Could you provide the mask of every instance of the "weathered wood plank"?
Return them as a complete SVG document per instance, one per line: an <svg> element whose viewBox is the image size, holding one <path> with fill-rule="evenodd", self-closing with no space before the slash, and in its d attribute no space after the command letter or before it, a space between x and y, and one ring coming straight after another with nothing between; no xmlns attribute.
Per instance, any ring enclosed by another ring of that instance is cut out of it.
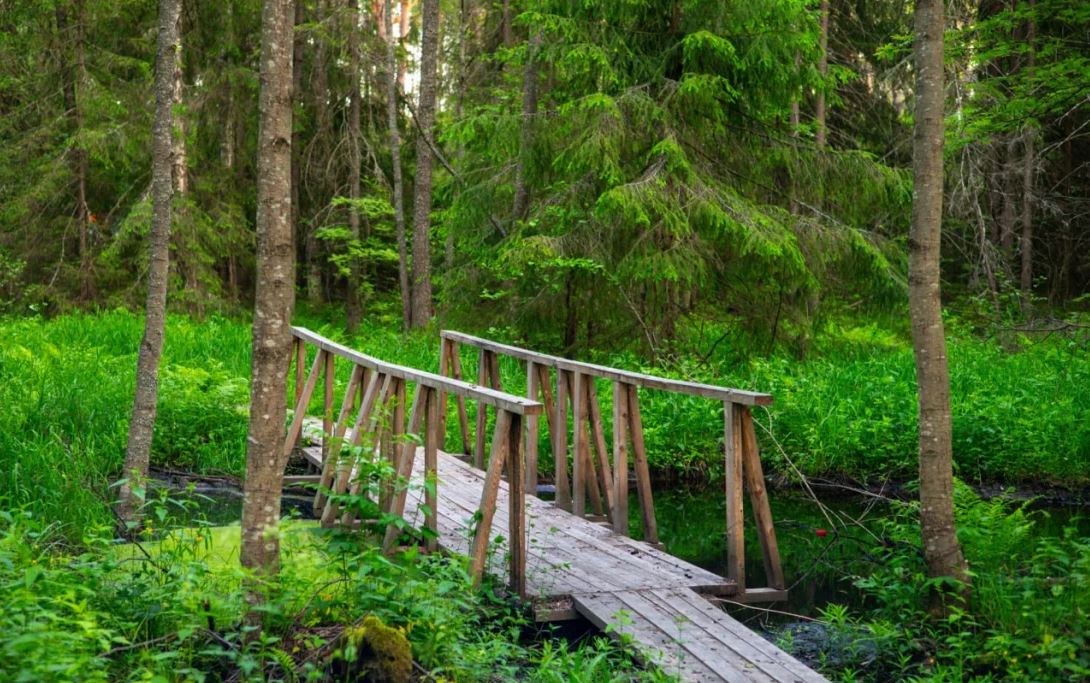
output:
<svg viewBox="0 0 1090 683"><path fill-rule="evenodd" d="M746 483L750 496L751 506L757 529L765 571L768 578L769 587L782 590L786 587L770 505L766 490L762 466L751 411L744 407L741 411L742 443L742 457Z"/></svg>
<svg viewBox="0 0 1090 683"><path fill-rule="evenodd" d="M355 395L358 387L362 385L365 368L354 365L335 425L331 443L327 444L324 438L322 445L322 461L321 474L313 505L316 511L323 507L325 499L325 490L331 485L334 475L336 466L335 462L340 452L345 434L348 428L348 419L351 414Z"/></svg>
<svg viewBox="0 0 1090 683"><path fill-rule="evenodd" d="M409 416L408 425L402 428L406 441L402 444L395 444L398 450L395 471L395 490L392 495L390 504L386 511L391 514L399 517L404 515L407 491L410 486L417 446L410 437L420 434L425 420L426 403L429 391L434 389L418 383L415 392ZM397 526L392 523L387 526L383 544L384 551L391 550L400 532Z"/></svg>
<svg viewBox="0 0 1090 683"><path fill-rule="evenodd" d="M641 517L643 528L643 540L649 543L659 543L649 468L645 447L641 415L639 406L637 385L628 384L628 392L629 427L633 457L633 461L637 482L637 490L641 511Z"/></svg>
<svg viewBox="0 0 1090 683"><path fill-rule="evenodd" d="M613 384L613 452L614 474L613 485L614 489L612 515L613 529L616 533L629 536L628 503L628 482L627 429L629 421L628 406L628 387L616 380Z"/></svg>
<svg viewBox="0 0 1090 683"><path fill-rule="evenodd" d="M511 413L501 409L497 414L488 470L482 488L478 527L475 533L471 557L471 575L478 586L484 571L493 518L496 512L500 481L509 444L506 435L511 422Z"/></svg>
<svg viewBox="0 0 1090 683"><path fill-rule="evenodd" d="M315 358L303 388L295 404L293 418L288 430L283 447L283 457L287 459L297 444L304 420L306 416L306 410L313 392L316 386L318 375L323 363L323 354L319 353Z"/></svg>
<svg viewBox="0 0 1090 683"><path fill-rule="evenodd" d="M524 446L526 479L525 484L526 490L532 494L536 491L538 479L538 456L539 418L536 414L526 417L526 437ZM527 395L536 400L540 390L538 373L534 363L530 361L527 365Z"/></svg>
<svg viewBox="0 0 1090 683"><path fill-rule="evenodd" d="M604 495L604 512L611 515L614 505L613 480L605 437L601 408L593 379L587 382L587 399L589 423L593 439L594 451L597 458L596 464L596 470L598 486Z"/></svg>
<svg viewBox="0 0 1090 683"><path fill-rule="evenodd" d="M741 430L740 407L730 402L724 402L725 495L726 501L726 533L727 577L744 590L745 584L743 509L743 464L742 453L743 447Z"/></svg>
<svg viewBox="0 0 1090 683"><path fill-rule="evenodd" d="M562 370L557 370L556 378L555 415L552 434L553 438L554 474L554 482L556 489L555 499L556 505L562 509L571 510L572 504L572 493L569 486L568 469L567 400L567 385L566 372Z"/></svg>

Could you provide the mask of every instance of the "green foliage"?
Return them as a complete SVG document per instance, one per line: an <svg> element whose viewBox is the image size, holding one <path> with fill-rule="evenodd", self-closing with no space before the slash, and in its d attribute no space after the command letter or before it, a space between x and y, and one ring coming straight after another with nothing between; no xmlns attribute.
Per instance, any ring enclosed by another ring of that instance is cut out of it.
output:
<svg viewBox="0 0 1090 683"><path fill-rule="evenodd" d="M1090 604L1090 546L1072 525L1059 537L1035 533L1036 516L1001 499L983 501L960 483L954 488L959 537L973 573L973 601L937 620L928 616L925 600L934 581L927 578L919 545L918 504L901 504L898 513L881 522L878 531L886 541L874 564L854 583L875 601L870 617L863 620L842 620L853 628L862 628L877 637L884 656L869 669L858 671L861 680L910 679L924 681L970 680L1059 681L1082 679L1090 674L1090 658L1085 647L1090 634L1086 617Z"/></svg>

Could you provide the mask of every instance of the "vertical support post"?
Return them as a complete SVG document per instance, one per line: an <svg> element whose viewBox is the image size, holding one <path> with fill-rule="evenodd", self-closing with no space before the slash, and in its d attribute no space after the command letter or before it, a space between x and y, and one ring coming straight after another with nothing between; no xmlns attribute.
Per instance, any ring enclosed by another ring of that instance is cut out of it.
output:
<svg viewBox="0 0 1090 683"><path fill-rule="evenodd" d="M428 552L436 552L438 532L437 519L437 456L444 422L441 416L445 411L445 403L446 395L433 389L428 389L426 395L426 407L424 449L425 460L424 465L425 505L427 509L425 516L425 525L432 533L432 537L427 539L426 546Z"/></svg>
<svg viewBox="0 0 1090 683"><path fill-rule="evenodd" d="M745 593L745 572L743 522L743 488L742 431L740 407L729 401L724 401L725 494L726 506L727 578L735 581L740 595Z"/></svg>
<svg viewBox="0 0 1090 683"><path fill-rule="evenodd" d="M332 484L336 466L335 459L339 456L348 426L348 421L354 406L354 399L357 393L358 386L361 390L366 382L366 369L361 366L353 365L352 373L342 403L341 409L336 421L328 451L323 454L321 476L312 508L317 512L324 505L325 491Z"/></svg>
<svg viewBox="0 0 1090 683"><path fill-rule="evenodd" d="M323 459L327 456L334 426L333 405L335 381L335 357L333 353L325 353L324 381L323 422L322 444L321 444Z"/></svg>
<svg viewBox="0 0 1090 683"><path fill-rule="evenodd" d="M498 409L493 437L490 459L484 482L479 510L479 519L471 547L471 566L470 571L475 586L479 586L484 570L487 558L487 552L492 523L496 509L500 481L507 454L509 441L505 436L510 428L511 416L506 410Z"/></svg>
<svg viewBox="0 0 1090 683"><path fill-rule="evenodd" d="M307 407L317 383L318 376L323 362L323 351L319 351L303 384L294 408L294 415L287 432L282 451L285 462L290 455L300 437Z"/></svg>
<svg viewBox="0 0 1090 683"><path fill-rule="evenodd" d="M571 375L570 397L572 404L573 444L572 469L572 513L578 517L584 517L587 491L583 432L585 428L585 390L583 386L584 379L582 374L574 371Z"/></svg>
<svg viewBox="0 0 1090 683"><path fill-rule="evenodd" d="M534 414L525 416L527 431L525 446L526 459L525 463L526 477L526 490L532 495L536 495L538 476L538 447L539 415ZM536 364L532 360L527 362L527 395L530 400L536 401L540 390L539 377Z"/></svg>
<svg viewBox="0 0 1090 683"><path fill-rule="evenodd" d="M391 377L374 371L368 382L364 398L361 403L352 427L352 433L349 443L350 448L362 443L365 431L370 432L377 421L373 416L376 404L380 405L390 388ZM345 462L340 462L340 445L331 453L328 466L335 468L329 477L332 482L331 495L343 494L349 487L352 472L355 465L353 457ZM320 523L324 527L331 526L338 511L338 505L331 496L325 500ZM367 436L370 440L372 435L368 432Z"/></svg>
<svg viewBox="0 0 1090 683"><path fill-rule="evenodd" d="M412 472L417 446L410 438L395 446L395 475L388 505L381 508L390 514L400 517L404 512L408 487ZM402 434L419 434L423 426L426 411L425 406L427 387L417 383L411 408L407 427L402 427ZM383 543L384 552L389 552L393 547L399 534L399 528L391 522L387 527ZM406 383L402 380L398 391L403 395Z"/></svg>
<svg viewBox="0 0 1090 683"><path fill-rule="evenodd" d="M475 446L473 454L473 465L479 469L484 469L484 456L487 422L487 408L486 404L478 402L477 407L475 439ZM478 361L477 384L481 386L488 386L487 377L490 367L487 356L488 352L482 348L478 354Z"/></svg>
<svg viewBox="0 0 1090 683"><path fill-rule="evenodd" d="M628 509L628 481L627 440L629 416L628 409L628 388L623 384L614 380L613 385L613 490L612 522L614 533L629 536Z"/></svg>
<svg viewBox="0 0 1090 683"><path fill-rule="evenodd" d="M296 338L296 344L295 367L295 393L294 404L298 404L303 391L306 351L305 342L301 339Z"/></svg>
<svg viewBox="0 0 1090 683"><path fill-rule="evenodd" d="M594 377L589 377L586 388L587 394L588 420L593 440L594 452L597 458L595 463L597 478L596 483L604 496L605 510L607 514L612 514L614 499L613 483L604 431L601 408L598 398Z"/></svg>
<svg viewBox="0 0 1090 683"><path fill-rule="evenodd" d="M521 598L526 596L526 544L524 472L521 454L522 416L512 412L507 434L508 444L507 448L509 467L509 549L510 565L509 586L512 591Z"/></svg>
<svg viewBox="0 0 1090 683"><path fill-rule="evenodd" d="M440 391L437 397L437 403L441 407L441 411L438 417L439 423L437 427L439 436L440 449L445 447L446 421L447 417L446 412L447 401L445 392ZM451 343L446 338L440 337L440 353L439 374L445 377L450 376L450 350Z"/></svg>
<svg viewBox="0 0 1090 683"><path fill-rule="evenodd" d="M566 372L558 367L556 373L555 415L553 428L553 451L555 467L555 504L562 509L570 511L572 506L572 498L569 486L567 460L567 391Z"/></svg>
<svg viewBox="0 0 1090 683"><path fill-rule="evenodd" d="M460 431L463 447L463 453L468 456L471 452L470 447L468 417L466 405L466 398L460 394L456 396L456 403L458 415ZM450 357L450 374L454 379L463 380L463 375L459 350L457 342L447 339Z"/></svg>
<svg viewBox="0 0 1090 683"><path fill-rule="evenodd" d="M771 588L783 591L786 587L770 505L766 490L757 441L750 409L746 407L741 410L742 440L743 449L742 457L746 486L749 491L751 504L760 543L765 571Z"/></svg>
<svg viewBox="0 0 1090 683"><path fill-rule="evenodd" d="M633 458L637 482L637 490L640 504L643 529L643 540L654 545L659 543L648 462L645 448L641 414L638 399L637 385L628 385L628 404Z"/></svg>

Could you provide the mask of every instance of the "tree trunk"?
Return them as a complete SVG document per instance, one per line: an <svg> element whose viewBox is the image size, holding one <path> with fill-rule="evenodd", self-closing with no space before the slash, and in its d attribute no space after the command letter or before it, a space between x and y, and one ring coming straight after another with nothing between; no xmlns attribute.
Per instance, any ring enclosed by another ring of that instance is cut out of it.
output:
<svg viewBox="0 0 1090 683"><path fill-rule="evenodd" d="M824 148L826 144L826 98L824 90L825 85L824 81L828 74L828 44L829 22L829 0L821 0L820 6L819 63L819 71L823 80L822 87L816 94L815 109L815 139L816 145L819 150Z"/></svg>
<svg viewBox="0 0 1090 683"><path fill-rule="evenodd" d="M430 213L432 205L432 188L433 156L432 145L436 110L439 15L439 0L423 0L421 53L420 92L417 114L418 135L417 144L417 165L414 193L411 324L413 328L425 327L433 316L432 297L430 242Z"/></svg>
<svg viewBox="0 0 1090 683"><path fill-rule="evenodd" d="M291 221L293 232L293 244L302 241L305 247L306 241L297 239L301 234L301 170L302 163L301 154L302 148L300 127L293 124L291 144ZM292 97L294 106L303 106L302 62L304 57L304 40L301 32L295 30L293 38L292 59ZM294 26L299 27L305 20L305 3L301 0L297 0L294 11ZM308 266L309 254L304 251L304 269Z"/></svg>
<svg viewBox="0 0 1090 683"><path fill-rule="evenodd" d="M173 149L172 172L174 192L182 196L188 192L188 166L186 128L185 116L173 117L174 131L172 138ZM176 111L182 111L184 106L184 80L182 56L180 37L180 28L176 32L179 37L177 46L175 50L175 60L172 84L172 103ZM170 2L175 0L164 0Z"/></svg>
<svg viewBox="0 0 1090 683"><path fill-rule="evenodd" d="M519 154L516 169L515 186L511 219L513 223L525 219L529 206L529 189L526 177L528 162L531 156L530 152L533 142L534 121L536 117L538 106L538 62L537 55L542 43L542 35L540 31L535 31L528 44L528 52L524 75L522 114L520 134Z"/></svg>
<svg viewBox="0 0 1090 683"><path fill-rule="evenodd" d="M503 47L512 47L514 44L512 21L512 13L511 0L503 0L501 14L501 31Z"/></svg>
<svg viewBox="0 0 1090 683"><path fill-rule="evenodd" d="M182 0L161 0L159 10L158 55L155 79L156 106L153 137L152 186L153 215L149 246L149 262L144 334L138 353L135 394L117 510L121 522L132 525L138 524L143 495L137 492L143 489L148 470L157 409L158 373L163 344L169 272L169 255L172 199L174 184L172 169L173 133L173 105L176 89L176 56L180 49L179 23Z"/></svg>
<svg viewBox="0 0 1090 683"><path fill-rule="evenodd" d="M1024 136L1024 153L1022 173L1022 202L1021 265L1020 281L1023 309L1023 313L1028 316L1032 311L1033 259L1033 217L1035 154L1035 130L1032 123L1028 123ZM1027 63L1027 78L1032 79L1035 66L1035 53L1034 44L1036 37L1036 23L1031 14L1028 21L1026 42L1028 46ZM1034 12L1034 0L1029 1L1030 12Z"/></svg>
<svg viewBox="0 0 1090 683"><path fill-rule="evenodd" d="M351 82L349 98L348 126L349 144L349 199L358 200L361 194L360 85L360 52L361 10L359 0L351 0L352 10L351 14L352 24L349 28L348 44L350 63L349 69ZM359 259L353 256L350 260L346 297L346 331L350 334L355 334L359 326L361 318ZM360 221L358 208L354 205L349 207L349 227L351 238L355 243L360 241Z"/></svg>
<svg viewBox="0 0 1090 683"><path fill-rule="evenodd" d="M399 41L404 47L407 43L411 25L411 9L412 5L411 0L400 0L399 7ZM397 80L400 93L407 93L407 81L408 65L407 60L400 60L398 63L398 75Z"/></svg>
<svg viewBox="0 0 1090 683"><path fill-rule="evenodd" d="M913 341L919 393L919 461L922 541L929 577L950 577L962 582L967 593L969 584L967 568L956 534L953 505L951 416L948 367L943 323L941 313L940 274L941 225L943 211L943 159L944 95L943 52L944 0L918 0L916 8L914 58L916 73L916 101L913 145L914 197L909 245L910 259L909 294Z"/></svg>
<svg viewBox="0 0 1090 683"><path fill-rule="evenodd" d="M68 5L63 0L56 5L55 14L58 32L64 45L72 45L74 56L72 62L65 56L63 70L65 74L62 87L66 113L69 123L71 137L79 137L83 127L83 110L79 89L85 73L85 59L84 55L85 17L83 0L73 0L72 8L75 15L75 25L69 24ZM75 213L78 242L80 299L86 302L92 297L89 228L90 213L87 202L88 155L78 140L71 145L71 161L76 183L76 206Z"/></svg>
<svg viewBox="0 0 1090 683"><path fill-rule="evenodd" d="M392 24L392 6L395 0L385 0L384 21L388 38L386 43L387 105L387 112L393 180L392 196L399 256L399 282L402 307L402 320L403 328L408 329L411 324L411 311L408 260L402 184L401 145L398 118L398 105L397 64Z"/></svg>
<svg viewBox="0 0 1090 683"><path fill-rule="evenodd" d="M291 355L291 321L294 305L294 278L291 218L291 172L293 0L265 0L263 11L259 108L256 229L257 235L255 310L254 316L251 399L242 518L241 564L260 573L276 573L279 568L279 542L277 534L283 474L287 460L283 454L286 409L285 402L286 375Z"/></svg>

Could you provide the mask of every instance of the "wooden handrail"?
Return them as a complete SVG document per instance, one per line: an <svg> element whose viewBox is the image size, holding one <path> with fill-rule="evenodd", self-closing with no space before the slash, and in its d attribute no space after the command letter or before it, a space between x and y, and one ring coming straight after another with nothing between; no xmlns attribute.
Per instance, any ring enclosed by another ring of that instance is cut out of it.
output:
<svg viewBox="0 0 1090 683"><path fill-rule="evenodd" d="M445 439L445 417L448 395L457 398L463 410L466 399L476 401L482 414L490 405L496 414L491 457L479 509L480 520L470 544L471 574L478 583L485 571L502 470L507 468L509 493L509 586L522 597L526 592L526 535L522 427L524 418L540 415L544 406L537 401L436 374L379 360L300 327L292 327L293 353L296 372L295 400L283 450L289 455L301 439L307 410L317 387L320 375L324 375L320 454L306 456L322 473L297 479L317 483L314 505L323 526L356 524L356 513L351 509L341 509L337 499L344 494L367 496L386 515L394 519L403 516L420 441L423 453L425 527L438 534L438 455ZM375 480L358 477L358 467L366 461L373 463L386 458L394 474L377 483L377 489L365 490ZM338 411L335 404L337 356L353 365ZM382 546L388 551L394 547L402 530L392 521L386 527ZM308 344L316 349L309 373L305 372ZM411 404L406 403L408 383L415 384ZM429 551L437 548L433 538L427 541Z"/></svg>
<svg viewBox="0 0 1090 683"><path fill-rule="evenodd" d="M745 585L743 491L748 488L769 587L756 590L753 595L780 599L786 594L784 578L750 407L771 404L774 398L769 394L667 378L553 356L451 330L441 331L440 372L462 378L459 344L478 349L477 382L500 390L498 355L507 356L526 363L528 399L543 401L552 445L555 474L555 505L583 518L588 512L587 502L594 517L611 522L615 533L628 535L629 455L636 480L643 540L658 545L658 531L638 393L639 387L697 396L722 402L724 423L723 445L725 467L727 574L745 595L750 594ZM474 448L470 447L468 419L463 399L459 398L459 425L465 453L471 454L479 467L483 463L486 416L483 406L478 412ZM526 489L536 490L539 422L536 413L526 419ZM596 378L612 382L612 463L609 459L603 415L595 383Z"/></svg>
<svg viewBox="0 0 1090 683"><path fill-rule="evenodd" d="M545 366L646 388L696 395L702 397L746 405L770 405L774 398L769 394L688 381L666 378L585 362L571 360L502 343L451 330L444 330L439 334L444 339Z"/></svg>
<svg viewBox="0 0 1090 683"><path fill-rule="evenodd" d="M404 380L420 384L447 393L467 398L524 416L542 414L543 407L541 403L517 396L437 374L391 363L372 357L333 341L303 327L292 327L293 336L320 349L359 365Z"/></svg>

